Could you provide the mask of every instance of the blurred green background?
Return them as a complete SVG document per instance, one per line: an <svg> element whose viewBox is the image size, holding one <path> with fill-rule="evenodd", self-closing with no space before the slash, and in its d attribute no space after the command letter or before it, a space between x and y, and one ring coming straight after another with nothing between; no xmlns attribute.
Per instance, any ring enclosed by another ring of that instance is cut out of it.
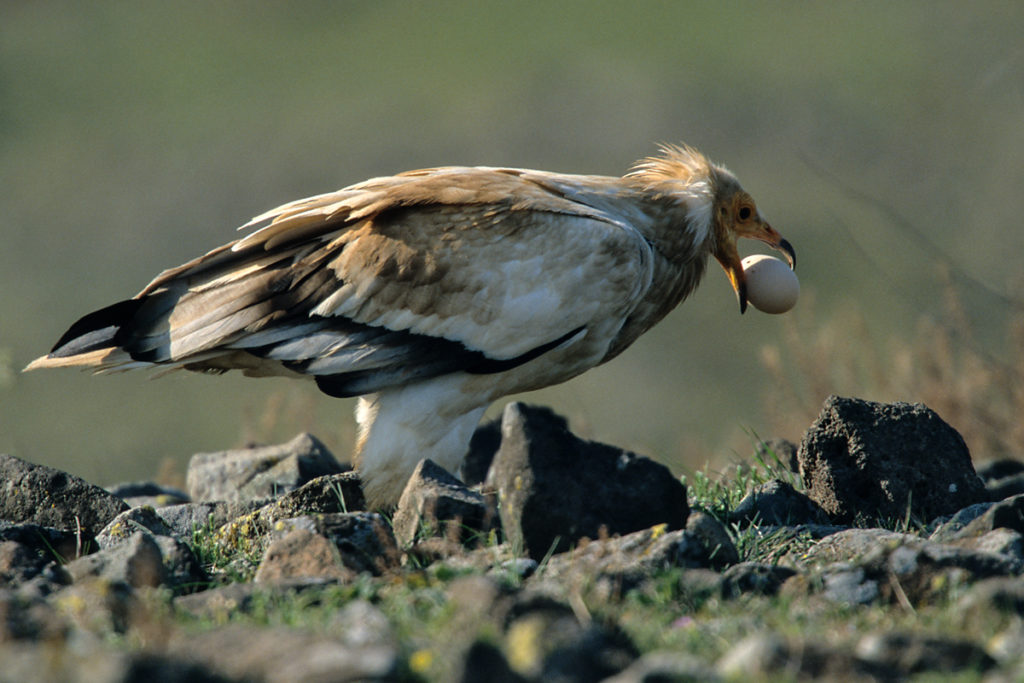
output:
<svg viewBox="0 0 1024 683"><path fill-rule="evenodd" d="M527 396L567 414L579 432L657 457L678 471L749 452L751 433L799 439L800 432L779 433L769 408L779 388L761 363L763 349L829 324L841 338L831 352L857 354L859 345L903 338L913 346L916 321L943 313L943 271L956 278L978 346L996 358L1008 352L1004 326L1014 307L1001 297L1021 284L1024 243L1024 5L1018 2L507 2L9 2L0 5L0 449L101 482L153 477L160 467L182 470L190 454L313 430L343 459L349 455L353 402L328 399L303 382L178 374L150 382L144 372L98 378L69 370L19 374L80 315L138 292L155 274L233 238L236 225L281 202L415 167L454 164L512 165L557 171L619 175L661 141L691 143L735 171L767 217L797 248L804 299L791 316L741 315L724 274L714 265L698 293L620 358L563 386ZM854 375L827 390L873 398L871 383ZM844 319L867 330L843 341Z"/></svg>

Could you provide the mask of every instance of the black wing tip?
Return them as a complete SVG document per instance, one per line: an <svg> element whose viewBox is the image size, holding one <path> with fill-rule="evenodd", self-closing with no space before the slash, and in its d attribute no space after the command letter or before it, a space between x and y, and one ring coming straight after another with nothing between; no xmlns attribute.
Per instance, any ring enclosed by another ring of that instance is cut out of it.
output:
<svg viewBox="0 0 1024 683"><path fill-rule="evenodd" d="M142 303L140 298L121 301L83 316L66 331L50 351L50 357L66 357L88 352L103 348L108 348L116 345L116 337L121 328L133 317Z"/></svg>
<svg viewBox="0 0 1024 683"><path fill-rule="evenodd" d="M406 344L417 352L417 356L406 356L400 362L387 364L376 368L326 375L313 375L319 390L329 396L336 398L350 398L455 372L464 372L477 375L501 373L515 368L537 358L574 338L586 329L583 325L561 336L515 357L507 359L493 359L478 351L470 349L461 343L441 338L433 338L406 332L393 332L389 334L398 340L392 343ZM303 373L302 364L296 363L291 368Z"/></svg>

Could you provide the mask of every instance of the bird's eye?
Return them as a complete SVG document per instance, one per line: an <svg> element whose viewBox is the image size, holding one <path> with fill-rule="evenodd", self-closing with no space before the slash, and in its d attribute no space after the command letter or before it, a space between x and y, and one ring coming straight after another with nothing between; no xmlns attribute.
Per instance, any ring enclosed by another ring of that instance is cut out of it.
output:
<svg viewBox="0 0 1024 683"><path fill-rule="evenodd" d="M751 207L745 205L740 208L737 215L740 221L744 222L750 219L752 215L752 211Z"/></svg>

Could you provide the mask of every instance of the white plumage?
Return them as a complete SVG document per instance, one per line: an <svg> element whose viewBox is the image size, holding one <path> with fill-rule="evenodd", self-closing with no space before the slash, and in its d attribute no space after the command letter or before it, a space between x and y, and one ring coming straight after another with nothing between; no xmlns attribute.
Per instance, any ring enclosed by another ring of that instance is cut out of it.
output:
<svg viewBox="0 0 1024 683"><path fill-rule="evenodd" d="M251 232L184 265L165 271L134 297L89 314L74 324L49 353L27 368L78 366L104 371L150 367L217 372L238 369L252 376L279 375L312 377L331 396L361 396L356 410L360 431L355 457L369 502L376 507L395 502L415 464L425 456L456 472L485 407L501 396L562 382L614 357L681 302L698 283L712 254L723 265L745 309L747 296L735 241L740 237L756 238L784 251L792 264L794 250L760 216L752 200L731 174L688 147L665 147L659 157L646 159L625 177L579 176L519 169L453 167L421 170L369 180L341 190L289 203L259 216L242 228Z"/></svg>

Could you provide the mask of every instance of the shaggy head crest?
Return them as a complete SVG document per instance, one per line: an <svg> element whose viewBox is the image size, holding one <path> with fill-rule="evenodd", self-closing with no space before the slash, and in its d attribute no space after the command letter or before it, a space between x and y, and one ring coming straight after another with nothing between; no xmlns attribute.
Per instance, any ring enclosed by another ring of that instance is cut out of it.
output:
<svg viewBox="0 0 1024 683"><path fill-rule="evenodd" d="M694 148L684 145L663 144L659 146L662 155L648 157L636 163L627 176L653 183L666 180L687 182L703 180L710 178L715 168L705 156Z"/></svg>

